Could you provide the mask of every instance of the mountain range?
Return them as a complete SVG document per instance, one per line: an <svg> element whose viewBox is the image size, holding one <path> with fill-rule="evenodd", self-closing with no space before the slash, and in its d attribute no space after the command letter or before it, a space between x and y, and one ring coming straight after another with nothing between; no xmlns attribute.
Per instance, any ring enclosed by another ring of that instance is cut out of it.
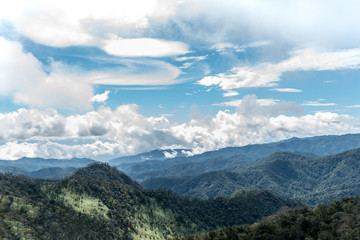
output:
<svg viewBox="0 0 360 240"><path fill-rule="evenodd" d="M145 187L154 189L159 188L171 189L181 195L196 197L204 199L228 195L238 189L266 189L280 196L297 200L313 205L325 202L329 202L334 199L346 196L356 196L360 191L360 149L355 149L338 154L320 157L310 157L295 153L290 153L286 152L273 154L267 158L256 164L238 168L234 167L224 170L208 172L196 176L162 177L150 179L142 183Z"/></svg>
<svg viewBox="0 0 360 240"><path fill-rule="evenodd" d="M169 176L168 172L176 172L181 168L180 164L190 163L190 165L184 166L181 167L187 167L186 176L191 176L193 171L191 165L193 165L195 169L200 165L191 163L205 161L208 163L212 160L219 159L219 162L231 158L235 159L241 157L243 161L238 161L238 165L243 166L254 164L260 162L265 158L276 152L291 152L309 156L322 156L339 153L357 148L360 148L360 134L349 134L337 136L337 135L311 137L309 138L292 138L284 141L262 144L249 145L241 147L231 147L220 149L215 151L211 151L196 155L187 157L178 157L167 159L162 159L144 160L140 162L132 162L117 164L113 161L109 161L110 164L125 172L130 176L139 181L143 181L155 177L160 177ZM209 168L203 172L219 170L223 169L220 165L220 168ZM176 170L171 168L176 165L180 165ZM156 171L155 173L151 171Z"/></svg>
<svg viewBox="0 0 360 240"><path fill-rule="evenodd" d="M300 139L294 138L279 142L226 148L197 155L185 157L188 151L184 149L166 150L156 150L146 153L114 159L109 162L146 187L154 189L159 188L174 190L177 194L205 199L229 195L238 189L266 189L282 197L296 199L312 205L330 201L344 196L357 194L359 189L357 172L359 172L358 163L358 150L332 155L324 155L360 146L360 134L349 134L340 136L324 136ZM75 158L67 160L32 158L23 158L15 161L0 161L0 172L10 172L38 178L44 178L59 179L68 176L78 168L96 162L90 159L83 159ZM283 150L291 152L278 152Z"/></svg>

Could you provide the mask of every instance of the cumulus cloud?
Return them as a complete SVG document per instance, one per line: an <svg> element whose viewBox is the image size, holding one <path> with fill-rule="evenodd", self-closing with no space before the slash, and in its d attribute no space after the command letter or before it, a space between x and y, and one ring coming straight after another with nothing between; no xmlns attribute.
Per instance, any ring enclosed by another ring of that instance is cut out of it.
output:
<svg viewBox="0 0 360 240"><path fill-rule="evenodd" d="M112 155L119 154L118 144L105 141L96 141L92 143L69 145L56 142L52 141L42 141L30 143L26 142L10 141L0 146L0 159L15 160L24 157L37 157L46 158L67 159L75 157L88 157L90 156L94 158L103 155Z"/></svg>
<svg viewBox="0 0 360 240"><path fill-rule="evenodd" d="M177 155L177 151L167 152L169 151L163 151L163 155L164 154L166 158L175 158Z"/></svg>
<svg viewBox="0 0 360 240"><path fill-rule="evenodd" d="M360 119L349 115L324 112L302 115L301 108L293 103L270 101L262 103L255 95L248 95L243 98L235 111L219 111L214 117L198 117L182 124L170 122L165 116L155 117L146 117L137 112L137 105L123 105L114 110L106 107L80 115L63 116L54 110L44 111L29 109L24 109L0 115L0 138L3 143L0 147L0 159L13 159L26 156L31 158L35 156L65 158L74 157L94 157L102 155L121 155L137 153L154 149L172 149L177 148L192 149L193 154L229 146L236 146L280 140L293 137L304 137L328 134L335 134L356 133L360 131ZM81 144L67 144L62 140L79 138L91 142Z"/></svg>
<svg viewBox="0 0 360 240"><path fill-rule="evenodd" d="M0 52L2 53L0 57L0 84L1 86L0 95L10 95L14 96L14 102L31 106L48 107L58 107L68 109L90 109L91 105L89 101L93 95L91 85L83 79L78 79L73 76L55 71L48 74L44 72L42 64L30 53L24 53L21 45L16 42L6 40L0 37Z"/></svg>
<svg viewBox="0 0 360 240"><path fill-rule="evenodd" d="M221 73L214 76L207 76L200 80L198 84L206 86L219 85L222 89L226 90L249 87L271 87L275 86L284 72L299 71L308 71L312 70L317 71L329 71L349 69L356 69L360 68L360 49L352 49L329 52L317 52L311 49L308 49L293 51L290 58L278 63L264 63L251 67L235 67L231 69L229 73Z"/></svg>
<svg viewBox="0 0 360 240"><path fill-rule="evenodd" d="M106 101L107 99L108 101L108 93L109 95L110 91L105 91L104 93L100 94L98 94L92 97L91 100L92 103L96 102L99 103L105 103Z"/></svg>

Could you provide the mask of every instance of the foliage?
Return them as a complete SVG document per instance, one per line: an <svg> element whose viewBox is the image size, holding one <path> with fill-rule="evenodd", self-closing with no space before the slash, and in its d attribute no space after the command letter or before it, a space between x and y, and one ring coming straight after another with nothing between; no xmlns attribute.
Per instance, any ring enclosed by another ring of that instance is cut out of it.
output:
<svg viewBox="0 0 360 240"><path fill-rule="evenodd" d="M220 240L224 239L241 240L272 239L270 240L301 239L322 239L327 240L334 239L355 240L360 238L360 197L355 198L345 198L340 201L338 200L333 202L329 205L320 205L312 210L307 208L285 209L252 225L246 225L227 227L219 230L206 233L199 233L185 237L184 240Z"/></svg>

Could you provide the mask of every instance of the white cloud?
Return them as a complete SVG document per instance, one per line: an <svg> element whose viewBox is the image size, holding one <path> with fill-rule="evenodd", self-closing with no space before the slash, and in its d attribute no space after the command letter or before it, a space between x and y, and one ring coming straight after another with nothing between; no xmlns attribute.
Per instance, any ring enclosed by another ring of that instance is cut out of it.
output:
<svg viewBox="0 0 360 240"><path fill-rule="evenodd" d="M145 32L153 34L157 29L166 30L166 34L173 36L181 34L185 39L200 40L212 44L222 42L231 42L235 39L263 39L287 41L303 47L307 44L314 43L319 45L326 44L341 46L357 45L360 38L360 33L358 29L359 16L356 10L360 8L358 0L349 0L345 2L320 0L315 2L310 0L296 0L290 1L278 0L269 2L265 0L229 0L224 3L213 0L166 0L150 0L114 1L110 0L98 1L85 1L55 0L50 2L43 0L14 0L3 5L0 11L0 17L12 21L18 31L37 42L52 46L89 45L97 44L99 40L106 39L106 34L113 33L119 36L131 38L141 36ZM213 29L217 30L215 35Z"/></svg>
<svg viewBox="0 0 360 240"><path fill-rule="evenodd" d="M100 2L96 1L87 1L83 0L73 1L67 0L57 1L33 0L29 1L23 0L14 0L3 5L0 11L0 15L4 19L11 21L19 32L39 43L51 46L62 47L76 45L95 45L105 37L107 33L117 33L122 35L131 32L138 32L149 27L151 21L164 21L175 14L178 3L178 1L146 0L120 1L104 0Z"/></svg>
<svg viewBox="0 0 360 240"><path fill-rule="evenodd" d="M280 100L272 99L256 99L256 103L260 106L272 106L276 104ZM229 101L221 103L215 104L212 105L219 106L229 106L236 107L240 106L243 102L242 98L237 100Z"/></svg>
<svg viewBox="0 0 360 240"><path fill-rule="evenodd" d="M345 108L360 108L360 104L356 105L345 106L347 107Z"/></svg>
<svg viewBox="0 0 360 240"><path fill-rule="evenodd" d="M104 42L103 48L107 53L118 56L125 57L160 57L176 55L180 55L188 53L188 46L181 42L161 40L162 39L142 38L128 39L116 38L112 38Z"/></svg>
<svg viewBox="0 0 360 240"><path fill-rule="evenodd" d="M292 56L288 59L278 63L265 63L252 67L233 67L229 73L221 73L214 76L208 76L198 81L198 84L206 86L218 85L225 90L248 87L271 87L275 86L284 72L295 71L308 71L312 70L317 71L322 71L329 70L327 71L350 69L356 69L360 68L360 49L353 49L330 52L322 52L320 53L310 49L306 49L304 50L291 52Z"/></svg>
<svg viewBox="0 0 360 240"><path fill-rule="evenodd" d="M321 102L320 98L319 101L306 101L303 103L301 104L304 106L334 106L338 104L334 103L327 103Z"/></svg>
<svg viewBox="0 0 360 240"><path fill-rule="evenodd" d="M175 158L177 155L177 151L170 152L166 151L163 151L163 155L164 154L166 158Z"/></svg>
<svg viewBox="0 0 360 240"><path fill-rule="evenodd" d="M201 61L207 59L207 55L203 56L196 56L180 57L174 59L177 61L190 61L188 60L197 61Z"/></svg>
<svg viewBox="0 0 360 240"><path fill-rule="evenodd" d="M92 143L75 145L70 145L49 141L43 141L32 143L26 142L10 141L0 146L0 159L15 160L24 157L40 157L45 158L68 159L74 157L91 157L95 158L102 155L115 155L120 153L117 143L112 143L104 141L96 141Z"/></svg>
<svg viewBox="0 0 360 240"><path fill-rule="evenodd" d="M291 88L273 88L275 89L271 89L271 90L279 92L288 92L295 93L302 92L302 90Z"/></svg>
<svg viewBox="0 0 360 240"><path fill-rule="evenodd" d="M183 64L180 68L182 69L186 69L191 67L195 62L187 62Z"/></svg>
<svg viewBox="0 0 360 240"><path fill-rule="evenodd" d="M96 46L104 49L107 53L124 57L159 57L185 54L189 52L187 45L181 42L150 38L145 38L139 37L146 29L150 27L150 23L160 23L166 20L175 14L179 1L175 0L164 1L162 0L147 0L119 1L105 0L100 2L80 0L74 2L69 0L59 1L29 0L31 1L19 0L15 0L3 5L0 11L0 20L10 21L18 32L36 42L46 45L56 47L79 46Z"/></svg>
<svg viewBox="0 0 360 240"><path fill-rule="evenodd" d="M230 97L239 95L239 93L235 91L229 91L231 90L228 91L224 93L223 94L224 97Z"/></svg>
<svg viewBox="0 0 360 240"><path fill-rule="evenodd" d="M100 94L98 94L92 97L91 100L92 103L96 102L99 103L105 103L106 101L107 99L108 101L108 93L109 95L110 91L105 91L104 93Z"/></svg>
<svg viewBox="0 0 360 240"><path fill-rule="evenodd" d="M0 147L0 159L13 159L21 157L44 157L69 158L74 156L81 157L96 157L102 155L121 155L137 153L154 149L168 149L181 148L192 149L194 153L198 153L229 146L240 146L248 144L261 143L295 137L304 137L320 135L354 133L360 132L360 118L347 115L325 112L303 115L289 115L290 111L299 114L299 107L293 104L266 100L262 102L253 95L244 97L235 112L225 111L220 111L213 117L200 117L181 124L171 123L165 116L157 117L145 117L137 112L137 105L127 105L119 106L115 111L103 106L97 111L92 111L82 115L75 115L63 116L54 110L48 111L42 111L30 109L24 109L0 115L0 138L3 143ZM64 140L78 139L87 140L90 143L66 144Z"/></svg>
<svg viewBox="0 0 360 240"><path fill-rule="evenodd" d="M183 65L179 68L184 69L186 69L191 67L193 65L198 62L206 59L207 57L207 55L203 56L195 56L181 57L174 59L177 61L183 62L186 61L188 62L183 63Z"/></svg>

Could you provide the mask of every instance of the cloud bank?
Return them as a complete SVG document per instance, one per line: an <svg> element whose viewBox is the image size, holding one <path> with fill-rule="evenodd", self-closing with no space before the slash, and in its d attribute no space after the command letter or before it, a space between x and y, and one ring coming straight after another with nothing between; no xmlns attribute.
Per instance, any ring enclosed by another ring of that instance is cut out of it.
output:
<svg viewBox="0 0 360 240"><path fill-rule="evenodd" d="M145 117L138 112L136 105L123 105L114 110L103 106L97 111L92 111L82 115L74 115L64 116L53 110L43 111L31 109L20 109L14 112L0 114L0 138L3 143L0 147L0 159L15 159L21 157L55 157L59 158L80 157L95 157L103 155L122 155L162 148L181 148L192 149L194 154L230 146L236 146L280 140L293 137L304 137L328 134L360 133L360 119L349 115L326 112L319 112L314 114L300 115L301 109L293 103L275 102L268 104L257 99L255 95L249 95L242 98L234 112L224 111L219 111L215 116L195 119L182 124L171 123L165 116L157 117ZM68 145L60 141L77 138L90 141L90 143Z"/></svg>

